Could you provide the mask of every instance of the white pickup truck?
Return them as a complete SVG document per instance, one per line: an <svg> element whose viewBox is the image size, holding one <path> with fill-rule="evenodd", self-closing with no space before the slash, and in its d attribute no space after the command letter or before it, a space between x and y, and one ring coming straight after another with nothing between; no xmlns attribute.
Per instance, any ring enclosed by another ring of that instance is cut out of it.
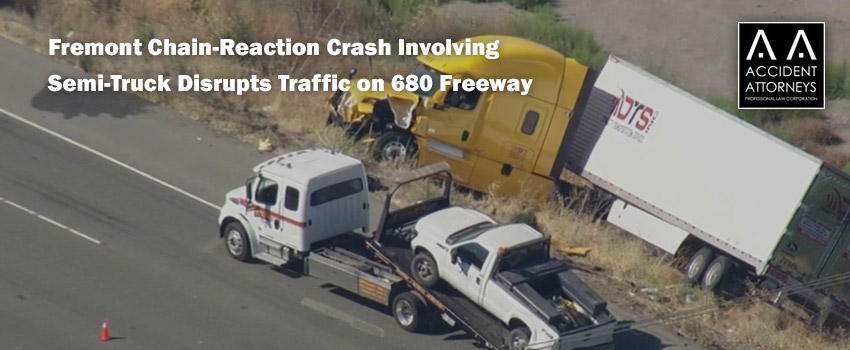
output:
<svg viewBox="0 0 850 350"><path fill-rule="evenodd" d="M525 224L511 224L501 225L491 218L474 210L457 207L451 207L428 215L419 220L415 226L416 235L411 241L411 248L415 254L410 267L413 277L423 286L434 288L441 279L491 314L510 330L508 346L512 349L536 348L556 341L561 334L570 330L607 321L604 301L577 278L565 264L549 257L549 240L536 230Z"/></svg>

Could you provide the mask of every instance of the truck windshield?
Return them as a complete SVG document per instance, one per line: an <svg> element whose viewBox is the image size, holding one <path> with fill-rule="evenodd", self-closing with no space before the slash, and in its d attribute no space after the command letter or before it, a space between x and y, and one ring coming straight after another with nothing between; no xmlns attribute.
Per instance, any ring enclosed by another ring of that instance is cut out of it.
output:
<svg viewBox="0 0 850 350"><path fill-rule="evenodd" d="M423 65L420 65L414 73L419 79L420 83L419 85L420 89L416 91L416 94L420 95L421 97L428 98L432 97L438 89L440 85L440 73L434 70ZM422 77L427 75L430 79L430 86L422 83ZM424 86L431 87L426 90L420 88Z"/></svg>
<svg viewBox="0 0 850 350"><path fill-rule="evenodd" d="M498 225L490 222L481 222L463 229L454 233L450 235L446 238L446 243L450 245L454 245L455 243L464 241L475 238L484 232Z"/></svg>
<svg viewBox="0 0 850 350"><path fill-rule="evenodd" d="M547 241L544 241L515 249L508 250L502 257L499 263L498 272L521 269L545 263L549 260L548 247L549 246Z"/></svg>

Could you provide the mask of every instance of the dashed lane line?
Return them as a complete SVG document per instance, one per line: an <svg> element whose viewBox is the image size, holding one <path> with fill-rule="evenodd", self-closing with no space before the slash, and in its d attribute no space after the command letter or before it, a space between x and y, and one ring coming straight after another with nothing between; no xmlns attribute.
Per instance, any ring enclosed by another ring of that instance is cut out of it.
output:
<svg viewBox="0 0 850 350"><path fill-rule="evenodd" d="M101 245L103 243L98 240L65 225L59 222L38 213L32 210L14 202L10 200L0 197L0 201L1 201L17 209L33 216L41 220L51 224L61 229L69 232L88 241L97 245Z"/></svg>

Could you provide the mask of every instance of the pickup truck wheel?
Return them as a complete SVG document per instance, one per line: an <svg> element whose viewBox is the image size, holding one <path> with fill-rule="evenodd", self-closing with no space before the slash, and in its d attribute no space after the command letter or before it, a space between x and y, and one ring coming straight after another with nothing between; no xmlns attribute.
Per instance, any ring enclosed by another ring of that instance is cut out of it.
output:
<svg viewBox="0 0 850 350"><path fill-rule="evenodd" d="M713 257L713 253L711 249L706 247L703 247L696 252L690 259L685 270L687 280L692 283L696 283L703 274L706 267Z"/></svg>
<svg viewBox="0 0 850 350"><path fill-rule="evenodd" d="M224 239L226 248L231 257L240 261L245 261L249 260L250 243L243 227L239 222L232 222L226 225Z"/></svg>
<svg viewBox="0 0 850 350"><path fill-rule="evenodd" d="M526 326L517 327L510 331L509 336L509 345L511 350L525 350L528 345L530 337L530 331Z"/></svg>
<svg viewBox="0 0 850 350"><path fill-rule="evenodd" d="M715 258L707 268L703 277L703 288L710 291L715 289L718 286L725 276L731 265L731 260L726 256L720 255Z"/></svg>
<svg viewBox="0 0 850 350"><path fill-rule="evenodd" d="M428 252L420 252L415 255L411 263L411 271L414 279L423 286L427 288L431 288L435 286L439 279L439 273L437 265L433 257Z"/></svg>
<svg viewBox="0 0 850 350"><path fill-rule="evenodd" d="M400 293L394 297L392 304L392 309L393 315L400 327L409 332L415 332L419 329L421 325L426 323L423 319L426 313L426 306L423 301L412 292L409 291Z"/></svg>
<svg viewBox="0 0 850 350"><path fill-rule="evenodd" d="M410 159L417 153L417 146L415 141L409 133L397 131L385 131L375 141L373 145L373 157L378 161L382 161L400 159Z"/></svg>

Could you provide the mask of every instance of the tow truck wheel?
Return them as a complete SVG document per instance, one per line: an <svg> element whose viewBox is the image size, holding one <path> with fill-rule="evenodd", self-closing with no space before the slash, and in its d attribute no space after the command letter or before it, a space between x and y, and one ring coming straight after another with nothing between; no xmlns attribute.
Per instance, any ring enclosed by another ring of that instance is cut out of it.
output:
<svg viewBox="0 0 850 350"><path fill-rule="evenodd" d="M225 245L230 256L239 261L246 261L250 258L249 249L250 244L244 229L240 223L236 222L231 222L226 226L224 240L225 238Z"/></svg>
<svg viewBox="0 0 850 350"><path fill-rule="evenodd" d="M415 141L409 133L397 131L385 131L376 139L373 145L373 156L376 160L381 161L400 159L402 160L411 158L417 153L417 146Z"/></svg>
<svg viewBox="0 0 850 350"><path fill-rule="evenodd" d="M439 274L437 265L433 257L428 252L420 252L415 255L411 262L411 271L414 279L423 286L427 288L431 288L435 286L439 279Z"/></svg>
<svg viewBox="0 0 850 350"><path fill-rule="evenodd" d="M412 292L406 291L395 296L392 302L392 309L393 315L400 327L409 332L416 332L424 322L423 319L426 312L426 306L420 298Z"/></svg>
<svg viewBox="0 0 850 350"><path fill-rule="evenodd" d="M715 289L723 279L730 267L732 261L727 256L719 255L708 265L703 278L703 288L710 291Z"/></svg>
<svg viewBox="0 0 850 350"><path fill-rule="evenodd" d="M700 278L703 274L706 267L711 260L713 255L711 248L703 247L696 252L691 258L688 263L685 271L687 280L692 283L696 283Z"/></svg>
<svg viewBox="0 0 850 350"><path fill-rule="evenodd" d="M509 345L511 350L525 350L528 345L530 337L530 330L524 326L520 326L513 329L509 334Z"/></svg>

